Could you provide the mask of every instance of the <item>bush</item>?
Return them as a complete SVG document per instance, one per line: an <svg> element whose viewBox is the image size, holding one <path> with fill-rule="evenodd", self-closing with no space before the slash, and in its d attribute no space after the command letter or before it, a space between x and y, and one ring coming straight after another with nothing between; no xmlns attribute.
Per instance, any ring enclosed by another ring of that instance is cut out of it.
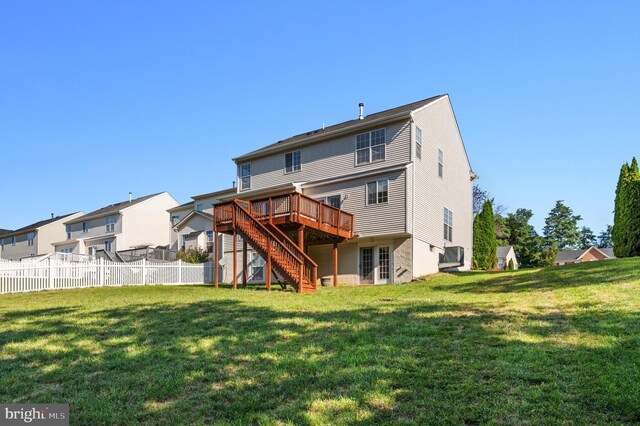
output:
<svg viewBox="0 0 640 426"><path fill-rule="evenodd" d="M176 258L185 262L197 264L198 263L203 263L207 261L209 257L209 253L203 249L195 249L189 248L191 249L177 251Z"/></svg>
<svg viewBox="0 0 640 426"><path fill-rule="evenodd" d="M510 259L508 263L507 269L510 271L514 271L515 270L515 266L513 260L514 259Z"/></svg>
<svg viewBox="0 0 640 426"><path fill-rule="evenodd" d="M495 221L491 201L486 201L481 212L475 218L473 226L473 264L475 268L488 270L495 269L497 265L497 244L495 226Z"/></svg>

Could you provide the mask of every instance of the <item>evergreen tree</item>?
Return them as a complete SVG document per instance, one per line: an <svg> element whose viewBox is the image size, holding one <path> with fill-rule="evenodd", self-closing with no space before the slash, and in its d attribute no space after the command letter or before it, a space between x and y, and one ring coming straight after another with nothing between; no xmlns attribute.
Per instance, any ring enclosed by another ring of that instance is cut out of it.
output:
<svg viewBox="0 0 640 426"><path fill-rule="evenodd" d="M579 215L574 215L571 208L563 204L563 200L559 200L551 211L545 221L545 225L543 229L544 235L548 245L553 245L560 250L576 248L580 245L580 232L576 223L583 218Z"/></svg>
<svg viewBox="0 0 640 426"><path fill-rule="evenodd" d="M505 224L508 234L508 244L513 246L520 266L525 267L533 267L539 264L542 251L543 240L537 233L534 228L529 222L533 215L532 210L521 208L514 213L509 213L505 220Z"/></svg>
<svg viewBox="0 0 640 426"><path fill-rule="evenodd" d="M557 256L558 249L552 244L545 248L542 253L538 266L555 266L555 260Z"/></svg>
<svg viewBox="0 0 640 426"><path fill-rule="evenodd" d="M626 196L628 220L627 236L628 252L628 256L640 256L640 172L636 158L633 157L630 169L629 180L626 191Z"/></svg>
<svg viewBox="0 0 640 426"><path fill-rule="evenodd" d="M626 185L630 171L629 164L625 162L621 168L615 194L614 224L612 230L612 240L614 247L614 253L616 257L628 257L627 242L627 214L626 193L625 195Z"/></svg>
<svg viewBox="0 0 640 426"><path fill-rule="evenodd" d="M591 247L596 245L597 241L595 234L591 230L590 228L583 226L580 231L580 249L587 249Z"/></svg>
<svg viewBox="0 0 640 426"><path fill-rule="evenodd" d="M612 229L612 225L607 225L607 228L600 233L598 237L598 247L601 248L609 248L613 247L613 244L611 235Z"/></svg>
<svg viewBox="0 0 640 426"><path fill-rule="evenodd" d="M513 259L510 259L508 263L507 269L510 271L513 271L515 269L515 265Z"/></svg>
<svg viewBox="0 0 640 426"><path fill-rule="evenodd" d="M640 256L640 173L635 156L632 160L631 165L624 163L621 169L616 191L614 218L614 224L611 232L615 256L622 257Z"/></svg>
<svg viewBox="0 0 640 426"><path fill-rule="evenodd" d="M473 238L474 242L473 247L473 261L474 267L481 269L492 269L496 267L497 263L497 244L495 228L495 220L491 201L486 200L481 211L476 217L474 221Z"/></svg>

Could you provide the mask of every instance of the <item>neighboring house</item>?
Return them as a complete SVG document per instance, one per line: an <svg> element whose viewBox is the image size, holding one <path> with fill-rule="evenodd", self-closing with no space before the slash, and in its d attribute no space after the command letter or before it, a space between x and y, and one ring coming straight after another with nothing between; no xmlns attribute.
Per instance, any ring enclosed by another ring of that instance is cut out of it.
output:
<svg viewBox="0 0 640 426"><path fill-rule="evenodd" d="M216 230L229 234L268 233L252 220L232 223L233 199L248 200L242 206L264 225L273 224L299 246L318 266L316 281L307 272L304 287L312 291L323 276L345 284L370 284L406 282L423 275L437 272L446 266L469 270L472 257L472 181L477 177L471 168L449 97L441 95L364 117L361 104L359 118L292 137L235 158L238 186L236 191L220 198L220 216L216 221ZM225 268L229 268L233 257L225 255ZM248 241L255 248L263 243ZM247 223L255 229L243 228ZM265 245L258 252L265 254Z"/></svg>
<svg viewBox="0 0 640 426"><path fill-rule="evenodd" d="M167 210L178 205L175 199L166 192L162 192L127 201L116 203L64 222L65 228L63 237L54 243L56 252L73 253L83 255L95 255L99 249L108 252L113 252L141 247L167 246L170 242L170 231L166 225L169 220L169 214Z"/></svg>
<svg viewBox="0 0 640 426"><path fill-rule="evenodd" d="M54 252L52 243L60 239L64 238L65 232L64 222L84 215L83 211L55 217L34 223L16 230L4 233L0 237L0 258L11 260L18 260L22 258L37 256Z"/></svg>
<svg viewBox="0 0 640 426"><path fill-rule="evenodd" d="M513 259L514 269L517 270L519 266L513 246L509 245L510 246L503 246L497 247L497 269L504 270L508 268L508 262Z"/></svg>
<svg viewBox="0 0 640 426"><path fill-rule="evenodd" d="M0 236L6 234L13 232L11 231L13 230L4 229L0 228Z"/></svg>
<svg viewBox="0 0 640 426"><path fill-rule="evenodd" d="M605 260L606 259L615 258L612 248L598 248L594 246L587 249L558 251L555 263L558 266L569 264L593 261Z"/></svg>

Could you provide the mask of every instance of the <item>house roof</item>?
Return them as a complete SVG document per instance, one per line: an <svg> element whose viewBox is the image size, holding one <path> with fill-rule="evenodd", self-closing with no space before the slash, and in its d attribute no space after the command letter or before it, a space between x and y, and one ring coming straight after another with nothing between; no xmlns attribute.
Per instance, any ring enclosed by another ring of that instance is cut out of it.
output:
<svg viewBox="0 0 640 426"><path fill-rule="evenodd" d="M174 226L174 228L179 230L181 228L193 217L197 215L198 215L208 220L213 221L213 215L203 212L195 210L193 210L188 214Z"/></svg>
<svg viewBox="0 0 640 426"><path fill-rule="evenodd" d="M615 258L615 257L612 246L611 248L610 248L598 248L598 250L599 250L610 258Z"/></svg>
<svg viewBox="0 0 640 426"><path fill-rule="evenodd" d="M4 237L7 237L22 234L28 232L35 231L44 226L54 222L58 221L75 214L80 212L70 213L65 215L59 216L33 223L24 227L18 229L1 235Z"/></svg>
<svg viewBox="0 0 640 426"><path fill-rule="evenodd" d="M167 210L169 212L171 212L184 209L187 208L193 208L195 204L194 201L191 201L177 206Z"/></svg>
<svg viewBox="0 0 640 426"><path fill-rule="evenodd" d="M222 195L224 195L237 192L237 188L235 187L225 189L221 190L203 194L191 196L194 200L196 199L211 197Z"/></svg>
<svg viewBox="0 0 640 426"><path fill-rule="evenodd" d="M193 238L198 236L204 232L204 231L200 230L202 231L195 231L188 233L190 234L185 234L185 237L188 238Z"/></svg>
<svg viewBox="0 0 640 426"><path fill-rule="evenodd" d="M12 230L4 229L0 228L0 235L8 234L9 233L13 232Z"/></svg>
<svg viewBox="0 0 640 426"><path fill-rule="evenodd" d="M161 192L137 198L130 201L126 201L115 203L88 213L84 215L67 222L67 224L76 223L93 219L98 218L112 214L117 213L124 209L140 203L163 193Z"/></svg>
<svg viewBox="0 0 640 426"><path fill-rule="evenodd" d="M607 249L598 248L593 246L586 249L572 250L558 251L556 258L556 262L560 262L576 260L582 257L586 253L591 250L594 249L609 257L613 257L613 249L608 249L611 250L611 255L606 251Z"/></svg>
<svg viewBox="0 0 640 426"><path fill-rule="evenodd" d="M510 245L508 246L501 246L497 247L497 257L500 258L506 258L509 252L512 248L512 246Z"/></svg>
<svg viewBox="0 0 640 426"><path fill-rule="evenodd" d="M366 116L362 119L354 119L320 129L313 130L308 132L293 136L232 159L236 162L243 161L258 157L262 155L292 148L313 141L333 136L337 134L349 131L354 131L382 121L409 116L411 112L421 108L447 95L443 94L372 114Z"/></svg>

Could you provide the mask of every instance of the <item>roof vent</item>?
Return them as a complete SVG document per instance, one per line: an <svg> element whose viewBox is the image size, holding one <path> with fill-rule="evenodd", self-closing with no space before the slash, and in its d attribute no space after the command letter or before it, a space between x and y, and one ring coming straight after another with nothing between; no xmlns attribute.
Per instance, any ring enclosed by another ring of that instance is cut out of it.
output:
<svg viewBox="0 0 640 426"><path fill-rule="evenodd" d="M364 103L360 102L362 103L359 103L359 118L361 121L364 117L363 113L364 111Z"/></svg>
<svg viewBox="0 0 640 426"><path fill-rule="evenodd" d="M132 192L129 192L129 202L133 201L132 200Z"/></svg>
<svg viewBox="0 0 640 426"><path fill-rule="evenodd" d="M55 218L54 217L54 213L51 213L51 219Z"/></svg>

